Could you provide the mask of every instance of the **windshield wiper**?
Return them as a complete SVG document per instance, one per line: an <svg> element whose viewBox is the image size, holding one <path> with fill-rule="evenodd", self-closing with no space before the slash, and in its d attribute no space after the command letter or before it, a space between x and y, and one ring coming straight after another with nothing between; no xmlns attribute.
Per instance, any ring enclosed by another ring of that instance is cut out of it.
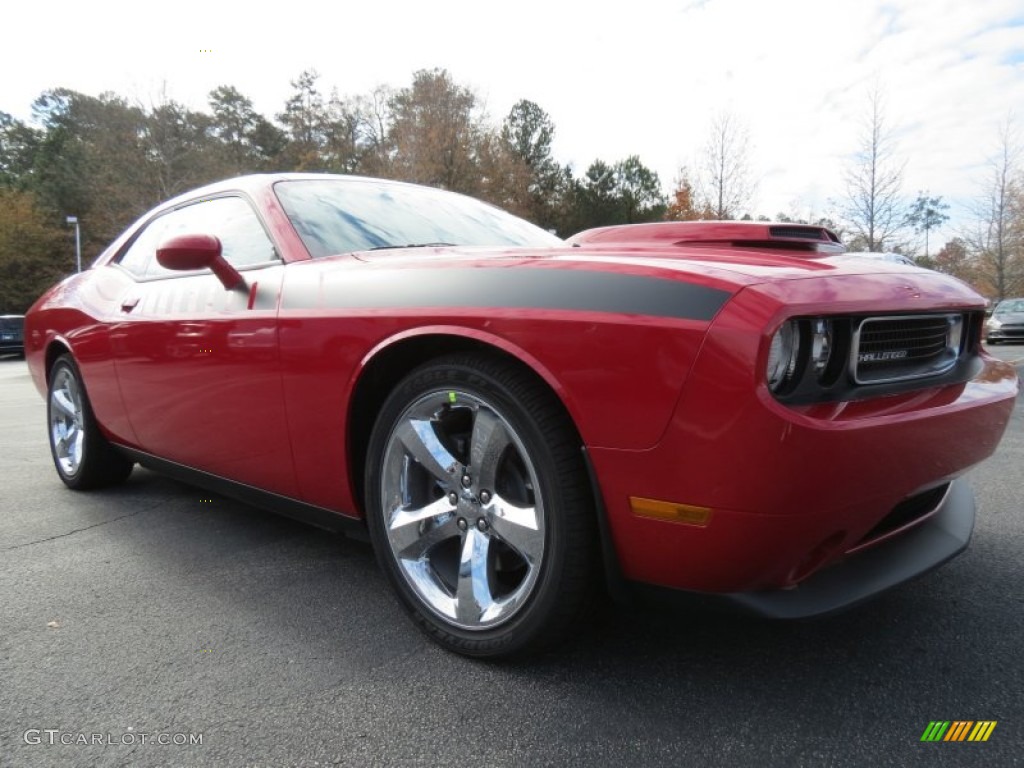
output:
<svg viewBox="0 0 1024 768"><path fill-rule="evenodd" d="M371 248L370 251L374 251L390 249L416 248L431 247L445 247L454 246L454 243L442 242L429 242L425 243L413 243L401 245L384 245Z"/></svg>

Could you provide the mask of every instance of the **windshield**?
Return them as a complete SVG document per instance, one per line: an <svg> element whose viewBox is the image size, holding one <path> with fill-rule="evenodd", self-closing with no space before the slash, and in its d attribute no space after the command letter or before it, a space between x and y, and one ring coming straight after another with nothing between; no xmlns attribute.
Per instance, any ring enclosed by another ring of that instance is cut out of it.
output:
<svg viewBox="0 0 1024 768"><path fill-rule="evenodd" d="M275 184L275 192L292 224L313 258L362 250L433 245L550 247L563 243L559 238L525 221L492 206L464 196L426 187L369 179L307 179L282 181Z"/></svg>
<svg viewBox="0 0 1024 768"><path fill-rule="evenodd" d="M1020 299L1018 300L1007 300L1000 303L995 310L995 314L999 315L1013 313L1024 313L1024 299Z"/></svg>

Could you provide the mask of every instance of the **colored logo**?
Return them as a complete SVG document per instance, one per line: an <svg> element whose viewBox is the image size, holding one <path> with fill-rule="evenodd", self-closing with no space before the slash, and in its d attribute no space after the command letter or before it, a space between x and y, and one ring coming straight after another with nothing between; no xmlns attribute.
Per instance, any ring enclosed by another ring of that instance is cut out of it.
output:
<svg viewBox="0 0 1024 768"><path fill-rule="evenodd" d="M998 721L931 721L926 728L920 739L923 742L954 741L958 742L967 741L977 742L988 741Z"/></svg>

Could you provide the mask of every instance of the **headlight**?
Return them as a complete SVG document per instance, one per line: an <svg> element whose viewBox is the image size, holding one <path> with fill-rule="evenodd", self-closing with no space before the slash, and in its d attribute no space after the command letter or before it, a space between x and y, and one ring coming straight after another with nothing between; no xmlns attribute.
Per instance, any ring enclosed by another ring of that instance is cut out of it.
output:
<svg viewBox="0 0 1024 768"><path fill-rule="evenodd" d="M994 318L990 318L986 324L987 328L992 329L999 329L1002 325L1002 321Z"/></svg>
<svg viewBox="0 0 1024 768"><path fill-rule="evenodd" d="M831 320L817 319L812 321L811 358L811 362L815 374L820 380L827 368L834 344L833 339L833 326Z"/></svg>
<svg viewBox="0 0 1024 768"><path fill-rule="evenodd" d="M772 392L777 393L784 389L792 380L796 371L799 353L800 341L799 329L795 320L787 320L776 332L772 338L769 351L766 369L766 377L768 385Z"/></svg>

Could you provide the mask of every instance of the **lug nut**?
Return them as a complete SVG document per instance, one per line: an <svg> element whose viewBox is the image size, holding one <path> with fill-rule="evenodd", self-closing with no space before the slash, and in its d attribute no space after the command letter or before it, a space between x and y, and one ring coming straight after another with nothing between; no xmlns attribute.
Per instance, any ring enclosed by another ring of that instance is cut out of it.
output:
<svg viewBox="0 0 1024 768"><path fill-rule="evenodd" d="M492 498L490 492L485 490L480 492L479 499L482 504L488 504Z"/></svg>
<svg viewBox="0 0 1024 768"><path fill-rule="evenodd" d="M448 494L448 500L452 506L456 506L458 501L458 495L453 491Z"/></svg>
<svg viewBox="0 0 1024 768"><path fill-rule="evenodd" d="M488 524L486 520L482 517L477 520L477 527L479 531L484 531L488 528Z"/></svg>
<svg viewBox="0 0 1024 768"><path fill-rule="evenodd" d="M467 473L461 477L461 483L464 488L469 488L472 483L471 477Z"/></svg>
<svg viewBox="0 0 1024 768"><path fill-rule="evenodd" d="M461 517L457 519L457 526L460 530L465 531L468 527L468 523L466 519Z"/></svg>

